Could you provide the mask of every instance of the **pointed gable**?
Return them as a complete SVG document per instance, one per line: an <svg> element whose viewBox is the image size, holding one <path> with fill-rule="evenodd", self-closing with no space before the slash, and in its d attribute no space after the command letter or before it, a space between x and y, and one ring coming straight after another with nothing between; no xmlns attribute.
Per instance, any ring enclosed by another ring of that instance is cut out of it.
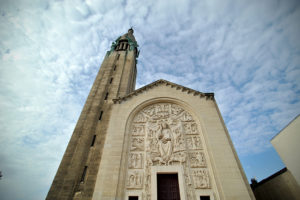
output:
<svg viewBox="0 0 300 200"><path fill-rule="evenodd" d="M171 88L175 88L177 90L181 90L182 92L186 92L194 96L198 96L201 98L205 97L207 99L214 99L214 93L204 93L194 90L190 88L185 87L181 85L176 84L162 79L160 79L136 90L135 90L127 95L118 98L113 100L114 103L121 103L121 102L138 95L141 93L142 93L147 90L150 90L158 86L163 85L167 86Z"/></svg>

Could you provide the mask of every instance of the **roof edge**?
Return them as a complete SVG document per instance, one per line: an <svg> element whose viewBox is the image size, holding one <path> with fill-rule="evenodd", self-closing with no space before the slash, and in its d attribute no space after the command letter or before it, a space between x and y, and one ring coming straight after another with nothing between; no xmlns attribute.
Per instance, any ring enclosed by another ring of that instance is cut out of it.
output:
<svg viewBox="0 0 300 200"><path fill-rule="evenodd" d="M299 117L300 117L300 114L299 114L295 117L286 125L276 134L269 140L272 141L274 139L285 129L293 122Z"/></svg>
<svg viewBox="0 0 300 200"><path fill-rule="evenodd" d="M199 95L200 99L202 97L206 97L206 99L214 100L214 93L204 93L194 90L190 88L185 87L181 85L176 84L162 79L160 79L158 80L153 82L138 89L122 97L121 97L114 99L113 100L114 104L119 103L139 94L147 90L157 86L159 85L166 84L164 85L169 86L172 88L177 88L175 89L180 90L183 92L185 92L185 91L189 94L193 94L193 96L195 96Z"/></svg>
<svg viewBox="0 0 300 200"><path fill-rule="evenodd" d="M253 189L254 189L259 186L267 182L280 175L287 171L287 169L285 166L284 168L278 171L264 179L259 182L255 184L250 183L252 184L250 184Z"/></svg>

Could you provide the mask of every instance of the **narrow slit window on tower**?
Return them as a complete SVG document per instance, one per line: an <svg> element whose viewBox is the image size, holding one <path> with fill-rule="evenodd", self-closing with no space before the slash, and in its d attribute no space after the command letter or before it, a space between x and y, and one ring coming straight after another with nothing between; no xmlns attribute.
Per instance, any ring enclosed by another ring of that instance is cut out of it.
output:
<svg viewBox="0 0 300 200"><path fill-rule="evenodd" d="M96 135L94 135L93 138L91 145L91 146L95 146L94 145L96 139Z"/></svg>
<svg viewBox="0 0 300 200"><path fill-rule="evenodd" d="M110 80L110 85L112 83L113 79L112 77Z"/></svg>
<svg viewBox="0 0 300 200"><path fill-rule="evenodd" d="M99 120L101 120L102 119L103 111L100 112Z"/></svg>
<svg viewBox="0 0 300 200"><path fill-rule="evenodd" d="M109 99L108 98L109 93L107 92L104 99L105 100Z"/></svg>
<svg viewBox="0 0 300 200"><path fill-rule="evenodd" d="M115 64L114 67L114 71L115 71L117 66Z"/></svg>
<svg viewBox="0 0 300 200"><path fill-rule="evenodd" d="M81 177L81 182L84 182L85 177L87 169L87 166L85 166Z"/></svg>
<svg viewBox="0 0 300 200"><path fill-rule="evenodd" d="M117 54L117 61L119 59L120 55L121 54Z"/></svg>

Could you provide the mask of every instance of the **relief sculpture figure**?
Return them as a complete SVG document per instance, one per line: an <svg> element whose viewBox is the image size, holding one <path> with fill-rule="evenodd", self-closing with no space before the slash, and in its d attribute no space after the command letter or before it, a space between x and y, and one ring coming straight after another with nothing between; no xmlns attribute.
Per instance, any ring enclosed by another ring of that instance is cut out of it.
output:
<svg viewBox="0 0 300 200"><path fill-rule="evenodd" d="M131 153L129 157L129 168L133 169L142 168L143 168L143 154L141 153Z"/></svg>
<svg viewBox="0 0 300 200"><path fill-rule="evenodd" d="M133 129L132 135L135 136L143 136L144 134L144 126L142 125L135 125L134 124Z"/></svg>
<svg viewBox="0 0 300 200"><path fill-rule="evenodd" d="M189 136L188 138L187 136L186 142L187 140L187 145L189 149L201 149L203 148L201 142L200 137L198 136L192 136L194 137Z"/></svg>
<svg viewBox="0 0 300 200"><path fill-rule="evenodd" d="M134 151L143 151L144 149L144 138L132 138L131 149L129 150Z"/></svg>
<svg viewBox="0 0 300 200"><path fill-rule="evenodd" d="M197 170L193 172L193 173L195 188L210 188L210 185L208 173L205 169L200 169L202 170Z"/></svg>
<svg viewBox="0 0 300 200"><path fill-rule="evenodd" d="M162 123L161 125L161 129L159 134L158 135L158 140L159 146L158 144L160 155L164 163L167 163L171 157L173 150L173 136L168 124L166 123Z"/></svg>
<svg viewBox="0 0 300 200"><path fill-rule="evenodd" d="M173 127L174 139L174 148L173 150L174 152L181 151L185 150L184 139L182 132L181 126L176 125L178 126L174 128Z"/></svg>
<svg viewBox="0 0 300 200"><path fill-rule="evenodd" d="M143 177L141 172L134 171L128 174L129 175L128 177L127 184L127 188L142 188L143 181Z"/></svg>
<svg viewBox="0 0 300 200"><path fill-rule="evenodd" d="M184 152L179 152L172 154L172 155L170 159L169 158L168 165L169 165L174 162L179 162L180 164L184 164L182 163L186 162L186 153Z"/></svg>
<svg viewBox="0 0 300 200"><path fill-rule="evenodd" d="M194 168L201 167L205 167L206 165L205 160L204 153L200 152L193 152L191 153L190 154L190 159L191 167Z"/></svg>

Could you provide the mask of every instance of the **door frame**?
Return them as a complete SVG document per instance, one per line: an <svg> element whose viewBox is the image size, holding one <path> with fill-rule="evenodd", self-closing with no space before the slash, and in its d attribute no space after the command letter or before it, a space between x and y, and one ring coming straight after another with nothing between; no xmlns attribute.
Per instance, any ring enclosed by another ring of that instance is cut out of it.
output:
<svg viewBox="0 0 300 200"><path fill-rule="evenodd" d="M182 200L186 200L186 194L185 192L186 190L184 182L184 178L183 167L181 166L152 166L151 169L151 195L153 200L157 200L157 174L177 174L178 176L179 189L180 199Z"/></svg>

